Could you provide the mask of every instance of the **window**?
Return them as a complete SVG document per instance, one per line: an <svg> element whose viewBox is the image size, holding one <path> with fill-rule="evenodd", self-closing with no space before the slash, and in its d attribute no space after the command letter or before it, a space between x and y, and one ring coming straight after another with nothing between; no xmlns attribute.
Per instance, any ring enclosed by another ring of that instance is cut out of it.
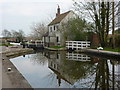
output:
<svg viewBox="0 0 120 90"><path fill-rule="evenodd" d="M57 52L57 59L59 59L59 54Z"/></svg>
<svg viewBox="0 0 120 90"><path fill-rule="evenodd" d="M52 27L50 27L50 32L52 32Z"/></svg>
<svg viewBox="0 0 120 90"><path fill-rule="evenodd" d="M56 69L56 64L54 64L54 68Z"/></svg>
<svg viewBox="0 0 120 90"><path fill-rule="evenodd" d="M52 63L51 61L51 68L53 64Z"/></svg>
<svg viewBox="0 0 120 90"><path fill-rule="evenodd" d="M55 31L55 27L54 25L54 29Z"/></svg>
<svg viewBox="0 0 120 90"><path fill-rule="evenodd" d="M56 27L57 31L58 29L58 24Z"/></svg>
<svg viewBox="0 0 120 90"><path fill-rule="evenodd" d="M57 42L59 42L59 37L57 35Z"/></svg>

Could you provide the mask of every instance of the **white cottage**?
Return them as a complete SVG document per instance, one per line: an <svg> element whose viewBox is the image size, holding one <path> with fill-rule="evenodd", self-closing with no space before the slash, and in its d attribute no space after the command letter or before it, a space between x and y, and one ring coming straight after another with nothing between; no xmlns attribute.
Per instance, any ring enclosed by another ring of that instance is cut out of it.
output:
<svg viewBox="0 0 120 90"><path fill-rule="evenodd" d="M51 22L49 23L48 28L48 32L47 36L44 37L44 42L48 44L48 46L59 46L57 45L62 46L63 46L65 41L64 40L62 33L60 33L60 30L63 24L65 23L70 19L75 17L75 15L73 11L70 11L60 14L60 9L58 5L56 16L55 19Z"/></svg>

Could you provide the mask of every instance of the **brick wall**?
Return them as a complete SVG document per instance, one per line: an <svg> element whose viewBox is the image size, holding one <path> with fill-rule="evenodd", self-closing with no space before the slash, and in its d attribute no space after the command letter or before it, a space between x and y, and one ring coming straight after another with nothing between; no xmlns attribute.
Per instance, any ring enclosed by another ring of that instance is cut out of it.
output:
<svg viewBox="0 0 120 90"><path fill-rule="evenodd" d="M99 36L97 34L93 34L91 40L91 47L95 47L95 48L99 46L100 44Z"/></svg>

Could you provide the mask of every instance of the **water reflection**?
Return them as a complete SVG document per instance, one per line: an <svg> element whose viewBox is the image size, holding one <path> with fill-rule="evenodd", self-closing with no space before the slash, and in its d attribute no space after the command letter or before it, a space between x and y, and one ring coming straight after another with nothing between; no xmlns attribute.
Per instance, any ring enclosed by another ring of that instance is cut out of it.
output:
<svg viewBox="0 0 120 90"><path fill-rule="evenodd" d="M25 57L25 55L22 56Z"/></svg>
<svg viewBox="0 0 120 90"><path fill-rule="evenodd" d="M30 61L34 63L35 64L41 65L45 65L48 61L47 57L45 57L45 54L47 53L41 52L39 53L37 53L31 56L29 56Z"/></svg>
<svg viewBox="0 0 120 90"><path fill-rule="evenodd" d="M46 51L38 53L31 55L26 55L29 57L23 57L29 59L33 66L37 65L42 66L37 69L37 70L41 68L43 66L47 68L48 71L49 69L49 73L47 73L44 77L45 81L41 82L43 83L44 83L44 87L63 87L66 88L66 87L70 88L95 88L95 89L99 88L103 89L108 88L119 88L120 86L120 77L119 79L120 72L118 68L120 68L120 61L111 60L107 60L103 58L99 58L86 55L85 54L64 52L65 51L57 52L49 51ZM38 86L37 83L38 83L32 81L30 82L36 83L36 84L37 85L32 87L37 87L41 88L40 83ZM33 78L37 78L38 79L42 77L34 77L30 76ZM34 75L34 69L31 75L35 76ZM13 59L10 60L15 64ZM17 66L18 69L19 67L19 65L15 65ZM29 70L26 70L26 72L29 72ZM37 72L40 73L40 70ZM26 78L28 79L27 76L26 74ZM22 74L25 74L22 72L21 70ZM46 72L45 70L44 73ZM42 81L38 81L40 82ZM57 83L57 86L56 85Z"/></svg>
<svg viewBox="0 0 120 90"><path fill-rule="evenodd" d="M71 52L67 52L66 55L66 59L70 60L83 61L91 61L90 57L88 55L76 53Z"/></svg>
<svg viewBox="0 0 120 90"><path fill-rule="evenodd" d="M87 55L77 53L61 52L52 52L48 54L49 58L48 63L49 68L54 71L57 75L59 86L60 84L60 79L63 79L69 83L73 85L75 86L73 87L81 87L88 88L86 87L97 88L118 88L119 86L119 81L117 81L118 76L117 75L119 74L114 70L118 68L117 63L118 65L118 61L114 61L102 59L97 58L97 57L91 58ZM115 73L115 71L116 72L116 76ZM78 84L82 83L81 84L81 85ZM115 64L116 62L116 66Z"/></svg>
<svg viewBox="0 0 120 90"><path fill-rule="evenodd" d="M60 78L61 78L68 82L69 83L73 85L76 81L82 78L85 78L89 72L92 67L94 67L91 62L88 61L84 62L79 62L81 61L77 62L73 60L70 61L65 59L66 55L64 52L60 52L59 55L60 56L59 59L53 58L55 59L51 58L50 57L48 64L49 68L50 68L56 73L60 80ZM56 56L57 58L57 54L58 54L57 52ZM55 55L54 53L53 55ZM52 55L51 57L53 57Z"/></svg>

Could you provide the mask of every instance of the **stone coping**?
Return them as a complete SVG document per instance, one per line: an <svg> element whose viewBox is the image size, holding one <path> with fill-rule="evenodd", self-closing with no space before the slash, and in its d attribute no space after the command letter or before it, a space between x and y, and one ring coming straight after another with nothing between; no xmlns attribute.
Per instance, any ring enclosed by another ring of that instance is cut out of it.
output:
<svg viewBox="0 0 120 90"><path fill-rule="evenodd" d="M98 55L102 55L111 57L116 58L120 58L120 53L118 52L106 51L93 49L85 49L84 52L87 53Z"/></svg>
<svg viewBox="0 0 120 90"><path fill-rule="evenodd" d="M52 51L66 51L68 49L64 48L56 48L58 49L54 48L45 47L45 49Z"/></svg>
<svg viewBox="0 0 120 90"><path fill-rule="evenodd" d="M2 61L2 75L6 75L4 76L2 76L2 88L32 88L30 84L28 82L18 70L12 63L9 59L9 58L4 55L1 57L5 59ZM8 68L11 68L11 71L8 71Z"/></svg>
<svg viewBox="0 0 120 90"><path fill-rule="evenodd" d="M9 59L15 57L22 55L24 55L28 53L30 53L34 51L35 50L27 48L15 47L2 47L2 52L1 50L2 58L1 56L2 68L2 76L3 74L2 79L2 88L29 88L33 89L32 88L31 86L28 82L23 76L12 63ZM11 71L8 71L8 68L11 68Z"/></svg>

